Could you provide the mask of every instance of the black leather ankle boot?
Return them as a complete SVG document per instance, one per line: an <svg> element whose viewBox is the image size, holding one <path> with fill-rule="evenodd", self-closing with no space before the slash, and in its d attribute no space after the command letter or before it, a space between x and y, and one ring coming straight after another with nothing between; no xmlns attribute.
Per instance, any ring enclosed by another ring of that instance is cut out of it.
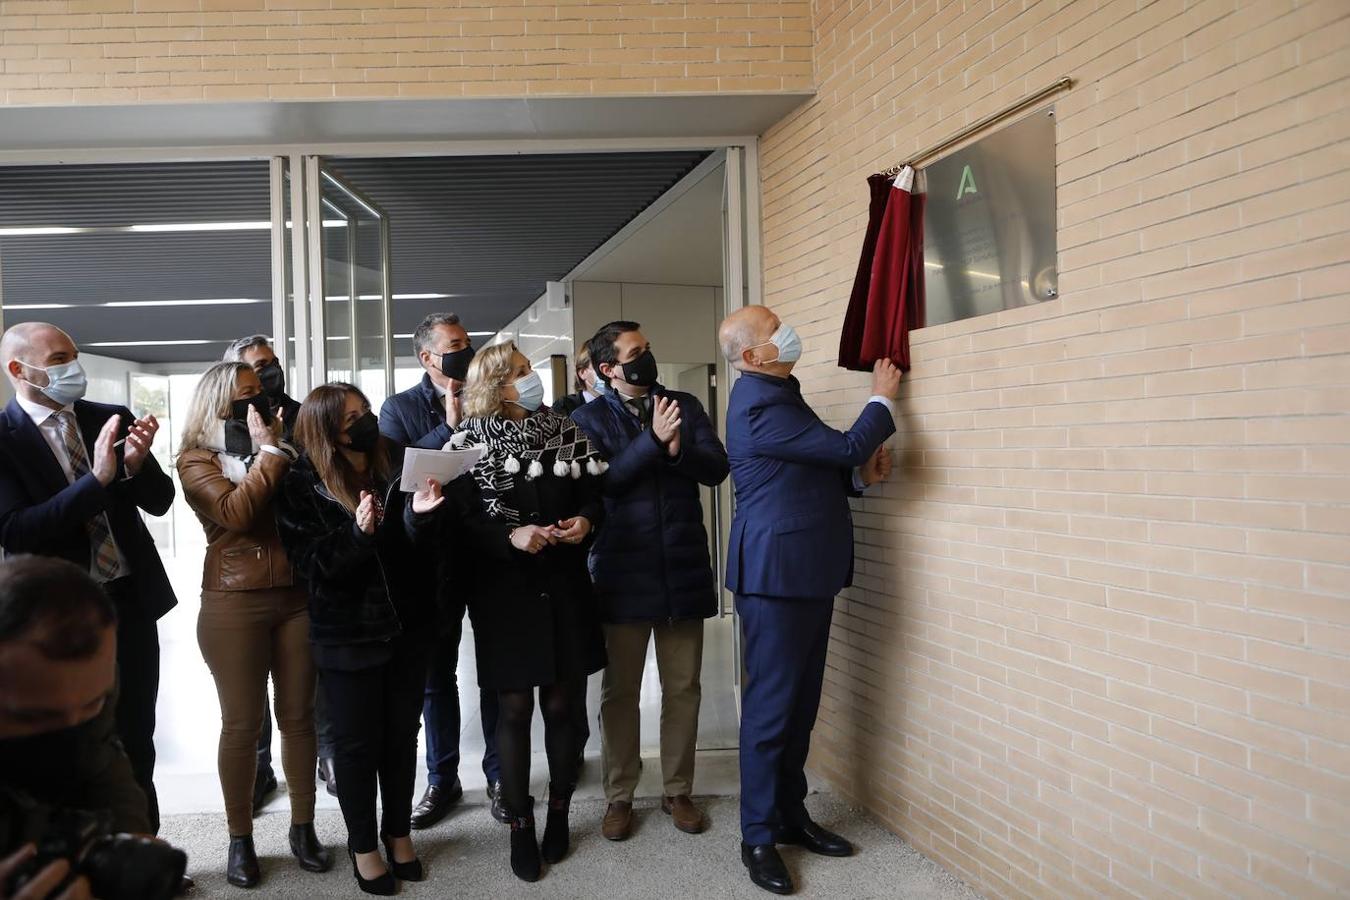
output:
<svg viewBox="0 0 1350 900"><path fill-rule="evenodd" d="M256 887L260 881L260 869L251 834L242 836L230 836L227 867L227 880L229 884L244 888Z"/></svg>
<svg viewBox="0 0 1350 900"><path fill-rule="evenodd" d="M530 797L523 814L515 810L511 810L508 821L510 826L510 862L513 873L522 880L529 882L537 881L541 874L540 852L537 840L535 821L533 816L534 798Z"/></svg>
<svg viewBox="0 0 1350 900"><path fill-rule="evenodd" d="M558 790L551 783L550 787L546 823L541 848L541 854L544 861L550 864L556 864L566 856L570 847L569 832L569 814L572 791L570 786L565 790Z"/></svg>
<svg viewBox="0 0 1350 900"><path fill-rule="evenodd" d="M296 857L301 868L313 872L327 872L333 864L330 852L319 841L312 822L307 824L291 825L289 833L289 843L292 854Z"/></svg>

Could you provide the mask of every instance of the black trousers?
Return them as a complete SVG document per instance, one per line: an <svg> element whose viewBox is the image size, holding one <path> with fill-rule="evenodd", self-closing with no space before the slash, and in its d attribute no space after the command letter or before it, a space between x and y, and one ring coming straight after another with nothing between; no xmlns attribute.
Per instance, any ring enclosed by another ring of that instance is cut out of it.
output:
<svg viewBox="0 0 1350 900"><path fill-rule="evenodd" d="M428 660L424 648L405 640L395 640L392 659L382 664L355 670L321 667L320 682L325 693L334 741L334 763L339 801L348 831L348 847L360 854L377 850L379 836L401 837L409 834L416 769L417 738ZM383 806L378 831L376 823L376 786Z"/></svg>
<svg viewBox="0 0 1350 900"><path fill-rule="evenodd" d="M104 586L118 613L117 640L117 658L119 682L119 696L115 715L118 734L129 759L135 780L146 794L151 827L157 833L159 825L159 809L153 779L156 757L154 738L160 670L160 651L156 620L136 613L137 598L133 578L125 577L108 583Z"/></svg>

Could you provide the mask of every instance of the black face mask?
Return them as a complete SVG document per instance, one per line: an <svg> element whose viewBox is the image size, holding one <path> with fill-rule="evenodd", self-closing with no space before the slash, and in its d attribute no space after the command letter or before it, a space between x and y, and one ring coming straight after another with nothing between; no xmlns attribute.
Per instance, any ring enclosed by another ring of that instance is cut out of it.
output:
<svg viewBox="0 0 1350 900"><path fill-rule="evenodd" d="M466 380L470 364L476 353L474 347L470 346L457 351L446 352L440 356L440 367L442 374L453 380L461 382Z"/></svg>
<svg viewBox="0 0 1350 900"><path fill-rule="evenodd" d="M264 392L269 398L277 399L283 396L285 392L285 373L279 361L274 361L256 371L261 382Z"/></svg>
<svg viewBox="0 0 1350 900"><path fill-rule="evenodd" d="M0 765L8 772L22 772L24 779L37 788L65 782L78 765L78 760L82 744L81 738L86 729L83 724L25 737L0 740Z"/></svg>
<svg viewBox="0 0 1350 900"><path fill-rule="evenodd" d="M350 442L349 447L354 451L362 453L368 453L376 447L380 436L378 425L378 420L372 412L367 412L346 429Z"/></svg>
<svg viewBox="0 0 1350 900"><path fill-rule="evenodd" d="M254 453L253 440L247 422L247 415L250 408L256 408L264 423L270 425L273 419L269 403L265 395L261 394L251 398L232 401L230 416L224 423L224 449L227 454L247 459Z"/></svg>
<svg viewBox="0 0 1350 900"><path fill-rule="evenodd" d="M657 363L654 356L650 350L645 350L639 357L632 361L617 367L624 381L631 385L644 388L650 388L658 382L658 374Z"/></svg>
<svg viewBox="0 0 1350 900"><path fill-rule="evenodd" d="M251 398L236 400L232 402L230 419L247 424L247 415L249 407L255 408L258 412L264 423L270 425L273 420L273 416L270 404L266 395L260 394Z"/></svg>
<svg viewBox="0 0 1350 900"><path fill-rule="evenodd" d="M236 419L229 419L224 422L224 451L230 455L246 459L253 454L253 442L251 434L246 423Z"/></svg>

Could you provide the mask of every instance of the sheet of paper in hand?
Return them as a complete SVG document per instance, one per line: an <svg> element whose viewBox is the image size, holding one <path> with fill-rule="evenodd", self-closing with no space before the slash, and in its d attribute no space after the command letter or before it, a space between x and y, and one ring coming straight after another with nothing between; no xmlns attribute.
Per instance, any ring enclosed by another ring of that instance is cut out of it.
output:
<svg viewBox="0 0 1350 900"><path fill-rule="evenodd" d="M443 485L459 477L475 465L483 452L482 447L463 450L435 450L408 448L405 452L400 487L404 492L414 492L424 487L427 478L433 478Z"/></svg>

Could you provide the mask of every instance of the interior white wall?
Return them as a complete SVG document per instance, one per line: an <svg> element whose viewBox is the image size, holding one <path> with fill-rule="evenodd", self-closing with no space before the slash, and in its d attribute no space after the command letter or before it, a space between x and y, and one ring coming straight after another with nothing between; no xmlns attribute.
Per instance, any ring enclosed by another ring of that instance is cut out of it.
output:
<svg viewBox="0 0 1350 900"><path fill-rule="evenodd" d="M597 282L572 282L573 316L578 341L585 341L608 322L621 319L638 322L653 345L653 351L659 362L693 364L717 362L716 328L720 320L720 288L709 286Z"/></svg>
<svg viewBox="0 0 1350 900"><path fill-rule="evenodd" d="M554 354L566 356L570 365L573 358L574 324L573 309L569 307L550 309L548 299L542 296L528 307L490 340L489 345L514 340L518 350L530 360L531 364L539 373L545 387L545 405L551 405L559 393L552 382L549 369L550 359ZM571 389L569 383L562 386L563 393Z"/></svg>

